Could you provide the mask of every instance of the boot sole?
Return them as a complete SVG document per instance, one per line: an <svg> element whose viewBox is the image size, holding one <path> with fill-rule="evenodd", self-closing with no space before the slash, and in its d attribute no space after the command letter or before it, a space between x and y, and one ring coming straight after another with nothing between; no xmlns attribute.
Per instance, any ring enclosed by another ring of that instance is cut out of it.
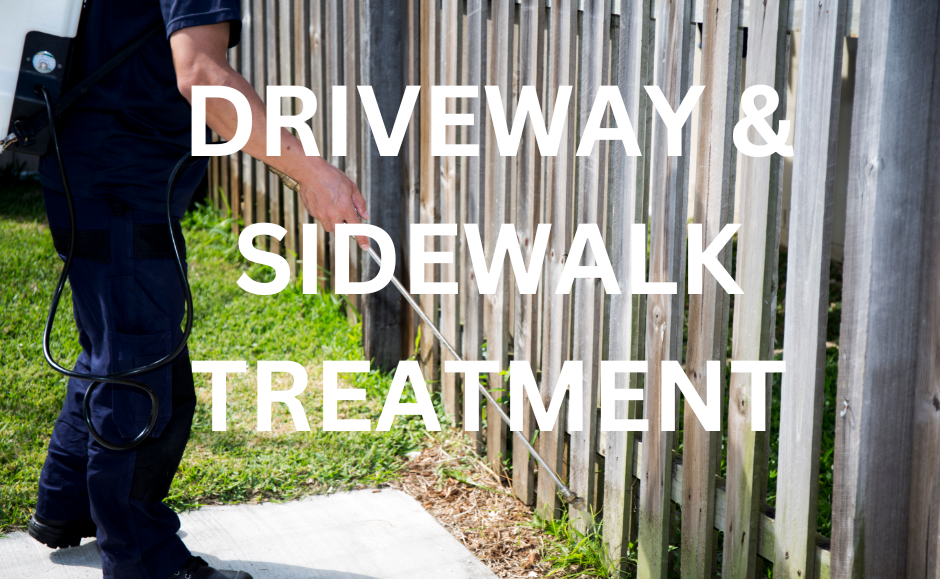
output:
<svg viewBox="0 0 940 579"><path fill-rule="evenodd" d="M79 546L82 538L87 537L94 537L96 533L96 528L94 525L78 529L63 529L42 524L31 517L28 523L28 534L37 541L53 549L64 548Z"/></svg>

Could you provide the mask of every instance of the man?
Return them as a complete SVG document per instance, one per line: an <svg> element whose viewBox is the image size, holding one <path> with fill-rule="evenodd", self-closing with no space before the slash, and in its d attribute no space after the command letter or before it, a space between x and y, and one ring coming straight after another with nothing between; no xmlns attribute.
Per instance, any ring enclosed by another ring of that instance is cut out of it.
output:
<svg viewBox="0 0 940 579"><path fill-rule="evenodd" d="M191 87L202 85L225 85L239 90L250 101L253 121L251 136L243 151L299 180L301 201L329 232L339 222L359 223L358 215L369 218L362 195L344 174L318 157L306 157L298 140L283 130L281 157L266 156L264 104L247 81L226 63L226 50L238 42L240 27L239 0L93 0L78 64L86 75L157 25L162 28L134 54L97 83L59 122L60 145L75 204L77 241L70 277L74 314L82 348L75 370L103 375L139 367L168 355L182 338L183 294L165 227L164 203L167 180L176 161L191 147ZM178 536L179 518L163 503L188 439L196 400L189 356L185 350L171 365L138 378L156 391L160 401L158 418L149 438L132 450L112 451L93 441L83 420L82 401L88 382L70 378L63 408L56 423L41 477L36 511L29 525L30 535L52 548L77 545L83 536L97 536L105 579L158 579L179 576L195 579L251 579L245 572L215 570L189 552ZM137 389L106 383L91 396L92 422L107 441L129 441L148 423L150 400ZM49 222L59 253L64 255L70 234L67 207L54 155L45 156L40 169ZM208 99L206 123L224 139L233 138L236 126L235 108L225 99ZM183 173L176 188L172 213L179 220L207 165L205 160Z"/></svg>

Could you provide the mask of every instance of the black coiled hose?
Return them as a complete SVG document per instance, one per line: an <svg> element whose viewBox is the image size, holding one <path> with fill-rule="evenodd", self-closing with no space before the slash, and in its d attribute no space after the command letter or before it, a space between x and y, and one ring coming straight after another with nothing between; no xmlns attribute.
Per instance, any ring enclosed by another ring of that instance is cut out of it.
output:
<svg viewBox="0 0 940 579"><path fill-rule="evenodd" d="M65 368L53 359L50 346L53 323L61 295L69 273L76 244L76 220L73 200L56 133L54 109L48 89L38 84L34 89L44 96L52 142L68 208L70 225L70 243L63 268L52 300L43 335L43 351L45 359L54 370L65 376L92 382L85 391L83 402L83 416L90 434L103 447L118 451L131 449L142 443L150 434L157 420L159 411L159 400L153 389L143 383L130 378L159 369L173 362L185 348L193 326L193 303L191 290L177 245L172 223L171 209L173 192L182 170L191 158L189 151L175 165L167 186L166 199L166 218L179 278L184 290L186 305L186 322L182 340L170 354L150 364L121 372L103 376L78 372ZM94 427L90 411L90 398L94 390L103 383L122 384L140 389L151 398L151 414L147 425L132 441L122 444L117 444L107 441Z"/></svg>

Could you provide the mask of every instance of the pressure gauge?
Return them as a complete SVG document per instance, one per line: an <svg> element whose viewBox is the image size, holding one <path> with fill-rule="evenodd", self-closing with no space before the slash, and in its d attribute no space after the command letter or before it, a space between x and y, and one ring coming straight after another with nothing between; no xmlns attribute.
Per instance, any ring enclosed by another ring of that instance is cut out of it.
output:
<svg viewBox="0 0 940 579"><path fill-rule="evenodd" d="M47 51L39 51L32 58L32 65L36 71L42 74L48 74L54 71L56 67L56 60L54 56Z"/></svg>

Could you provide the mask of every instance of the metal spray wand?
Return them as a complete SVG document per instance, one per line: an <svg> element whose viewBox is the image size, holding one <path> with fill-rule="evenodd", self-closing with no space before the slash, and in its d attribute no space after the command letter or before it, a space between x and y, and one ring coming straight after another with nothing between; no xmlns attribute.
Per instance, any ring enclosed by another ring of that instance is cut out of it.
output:
<svg viewBox="0 0 940 579"><path fill-rule="evenodd" d="M559 475L552 469L520 431L512 431L517 440L522 443L539 464L542 471L550 476L560 491L559 493L561 500L577 509L584 508L585 500L572 491L561 479ZM445 346L457 361L463 362L463 359L416 302L398 279L392 274L391 279L393 284L418 315L431 329L441 344ZM510 419L494 398L483 385L478 383L481 392L497 411L500 417L506 424L510 424ZM280 171L269 166L269 170L280 178L289 189L299 193L300 186L297 181ZM381 268L381 261L377 253L370 247L364 250Z"/></svg>

